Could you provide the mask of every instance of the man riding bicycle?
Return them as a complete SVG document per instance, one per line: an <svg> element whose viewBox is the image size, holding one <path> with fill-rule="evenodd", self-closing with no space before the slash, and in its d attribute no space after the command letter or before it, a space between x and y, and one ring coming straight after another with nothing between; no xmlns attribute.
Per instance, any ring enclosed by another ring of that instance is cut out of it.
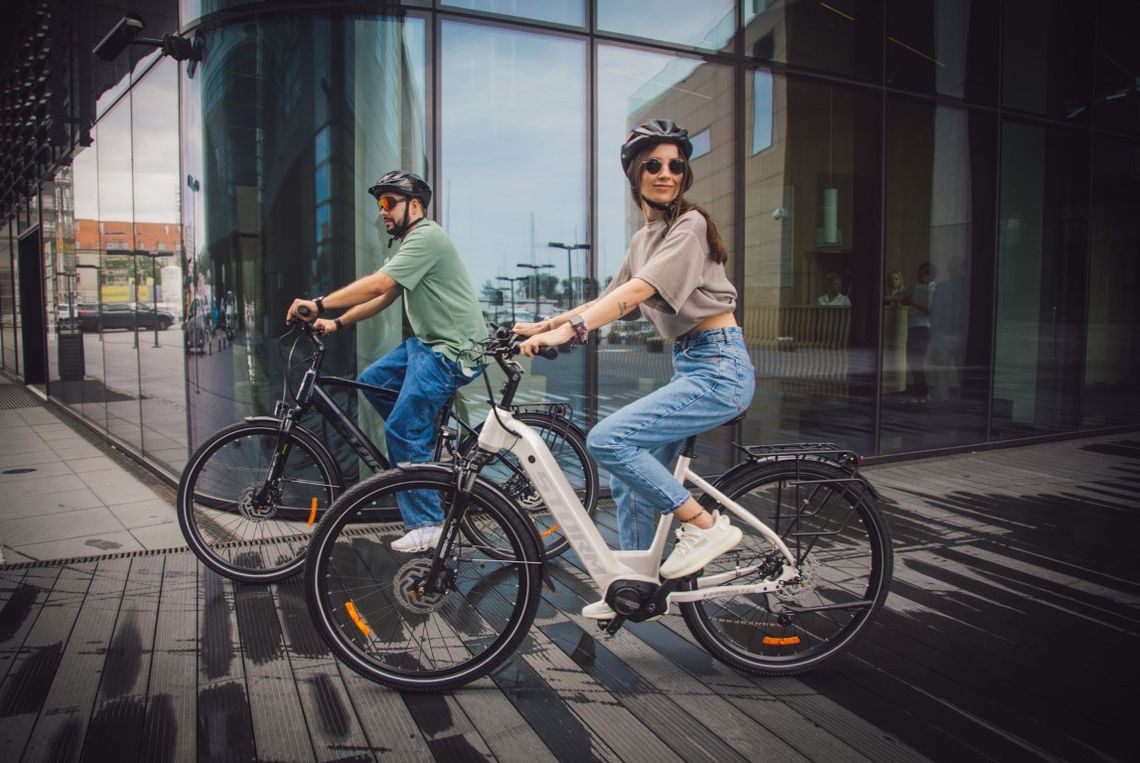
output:
<svg viewBox="0 0 1140 763"><path fill-rule="evenodd" d="M484 319L470 279L452 241L439 225L423 216L432 196L432 188L416 174L397 170L386 173L367 191L376 199L387 233L400 243L398 250L379 270L323 297L293 300L286 319L314 320L328 334L376 315L403 295L406 314L414 335L360 373L359 381L400 391L396 400L368 391L363 392L384 420L391 464L432 459L437 416L458 388L472 381L482 370L463 360L473 340L487 335ZM437 496L429 491L405 491L398 499L407 534L391 543L393 550L410 553L432 549L438 542L444 517ZM336 319L318 318L328 310L349 308ZM308 319L298 313L300 307L308 308Z"/></svg>

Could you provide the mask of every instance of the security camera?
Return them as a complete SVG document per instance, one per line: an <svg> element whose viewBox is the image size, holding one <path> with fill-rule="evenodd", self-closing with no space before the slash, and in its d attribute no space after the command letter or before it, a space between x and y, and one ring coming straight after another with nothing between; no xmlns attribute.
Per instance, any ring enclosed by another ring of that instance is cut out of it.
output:
<svg viewBox="0 0 1140 763"><path fill-rule="evenodd" d="M142 31L145 25L141 17L133 14L126 14L93 49L93 54L102 61L112 62L135 40Z"/></svg>
<svg viewBox="0 0 1140 763"><path fill-rule="evenodd" d="M789 212L786 208L777 208L772 211L771 215L773 219L778 221L786 218L789 216Z"/></svg>

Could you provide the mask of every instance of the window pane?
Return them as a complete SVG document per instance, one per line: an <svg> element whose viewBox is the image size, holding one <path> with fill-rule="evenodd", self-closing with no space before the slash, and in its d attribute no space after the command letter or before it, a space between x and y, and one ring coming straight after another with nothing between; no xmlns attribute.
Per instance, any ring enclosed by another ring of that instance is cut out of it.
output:
<svg viewBox="0 0 1140 763"><path fill-rule="evenodd" d="M525 18L535 20L581 27L585 25L585 0L445 0L439 4L445 8L455 8L486 12L499 15Z"/></svg>
<svg viewBox="0 0 1140 763"><path fill-rule="evenodd" d="M441 210L443 223L458 248L489 320L505 323L543 319L561 313L595 291L589 281L590 253L588 243L587 197L586 47L585 42L457 22L443 23ZM577 350L550 362L538 358L528 372L519 402L549 399L569 401L581 422L585 414L585 351ZM476 411L486 395L481 386L465 395Z"/></svg>
<svg viewBox="0 0 1140 763"><path fill-rule="evenodd" d="M193 79L183 78L183 220L187 230L187 290L183 298L192 445L242 416L269 412L282 393L283 364L277 338L284 333L283 316L294 297L324 294L378 269L390 253L376 203L366 190L383 172L400 167L428 177L424 74L427 36L424 20L306 15L294 18L272 18L218 28L207 33L208 55ZM398 302L384 312L327 342L323 369L331 375L352 376L403 340L402 307ZM357 477L357 462L341 440L316 419L307 423L343 450L338 455L349 479ZM337 400L370 431L378 431L371 406L346 396Z"/></svg>
<svg viewBox="0 0 1140 763"><path fill-rule="evenodd" d="M1097 4L1095 114L1096 126L1135 134L1140 133L1140 49L1136 44L1136 30L1140 28L1140 6L1132 0L1102 0Z"/></svg>
<svg viewBox="0 0 1140 763"><path fill-rule="evenodd" d="M1088 229L1089 147L1086 133L1058 128L1046 128L1007 121L1002 126L996 338L993 401L992 438L1002 439L1076 429L1085 333Z"/></svg>
<svg viewBox="0 0 1140 763"><path fill-rule="evenodd" d="M671 118L694 135L709 131L709 152L691 161L695 181L685 196L705 208L711 215L731 253L733 237L733 149L732 67L679 57L603 45L598 48L597 167L598 274L604 289L622 264L631 235L646 222L642 213L631 201L628 182L620 165L620 148L631 128L652 118ZM671 343L663 341L648 320L612 323L599 342L598 417L603 417L668 382L673 372ZM718 429L698 441L711 467L729 464L728 430ZM733 260L726 267L731 278Z"/></svg>
<svg viewBox="0 0 1140 763"><path fill-rule="evenodd" d="M1135 299L1135 284L1140 282L1140 262L1135 255L1140 249L1140 145L1098 135L1094 148L1092 191L1092 227L1089 310L1084 391L1084 427L1119 425L1140 421L1140 354L1134 350L1140 346L1140 300Z"/></svg>
<svg viewBox="0 0 1140 763"><path fill-rule="evenodd" d="M773 82L774 141L771 148L746 159L744 326L758 376L757 394L745 426L746 440L754 442L831 441L868 453L872 451L878 321L880 216L880 97L853 90L776 75Z"/></svg>
<svg viewBox="0 0 1140 763"><path fill-rule="evenodd" d="M996 104L998 80L994 75L998 62L998 31L1000 27L1000 5L989 0L958 0L950 3L937 0L889 0L887 18L887 83L892 86L925 93L935 93L987 104Z"/></svg>
<svg viewBox="0 0 1140 763"><path fill-rule="evenodd" d="M144 455L178 474L188 458L183 321L183 261L179 207L181 179L178 157L178 64L165 58L132 90L135 205L136 257L136 316L139 328L139 357Z"/></svg>
<svg viewBox="0 0 1140 763"><path fill-rule="evenodd" d="M1082 124L1088 122L1092 79L1092 40L1093 16L1084 5L1071 0L1005 0L1003 5L1002 72L1002 99L1005 107L1067 119Z"/></svg>
<svg viewBox="0 0 1140 763"><path fill-rule="evenodd" d="M774 61L793 66L850 76L858 79L879 82L882 71L882 0L830 0L826 2L801 2L797 0L742 0L746 54L763 61Z"/></svg>
<svg viewBox="0 0 1140 763"><path fill-rule="evenodd" d="M17 355L15 296L13 285L13 262L16 250L12 232L15 224L11 222L0 223L0 326L2 330L0 337L3 347L3 367L11 373L16 373L18 368Z"/></svg>
<svg viewBox="0 0 1140 763"><path fill-rule="evenodd" d="M997 119L991 114L890 98L887 115L886 297L883 309L882 395L880 452L889 453L922 450L985 441L991 355L995 186Z"/></svg>
<svg viewBox="0 0 1140 763"><path fill-rule="evenodd" d="M597 4L597 27L599 31L606 31L650 40L689 46L709 50L719 50L729 46L735 34L735 13L733 0L706 0L696 4L688 0L600 0Z"/></svg>
<svg viewBox="0 0 1140 763"><path fill-rule="evenodd" d="M131 99L129 94L96 123L95 132L101 149L98 154L99 234L100 250L95 328L102 347L104 378L95 380L93 394L103 393L109 432L141 451L140 398L137 347L133 306L136 296L135 265L134 192L132 180Z"/></svg>

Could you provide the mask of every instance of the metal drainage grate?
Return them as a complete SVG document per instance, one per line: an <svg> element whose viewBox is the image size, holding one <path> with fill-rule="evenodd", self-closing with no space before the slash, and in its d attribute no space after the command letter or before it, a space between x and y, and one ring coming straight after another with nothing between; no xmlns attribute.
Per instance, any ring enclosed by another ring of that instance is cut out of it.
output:
<svg viewBox="0 0 1140 763"><path fill-rule="evenodd" d="M38 407L42 405L42 401L34 395L26 390L21 386L14 384L0 384L0 410L7 410L25 408Z"/></svg>

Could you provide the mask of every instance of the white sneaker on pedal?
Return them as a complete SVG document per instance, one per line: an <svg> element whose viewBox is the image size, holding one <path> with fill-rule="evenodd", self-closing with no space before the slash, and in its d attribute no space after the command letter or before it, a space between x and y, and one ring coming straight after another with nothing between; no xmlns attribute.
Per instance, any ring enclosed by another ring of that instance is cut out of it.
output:
<svg viewBox="0 0 1140 763"><path fill-rule="evenodd" d="M678 541L669 557L661 566L660 573L664 579L673 579L688 576L700 570L720 555L735 547L742 539L741 529L731 526L727 517L717 512L713 513L715 521L711 528L702 529L690 524L684 524L677 533Z"/></svg>
<svg viewBox="0 0 1140 763"><path fill-rule="evenodd" d="M584 607L581 612L583 617L596 620L611 620L616 617L616 613L604 600L600 600Z"/></svg>
<svg viewBox="0 0 1140 763"><path fill-rule="evenodd" d="M411 553L433 550L441 538L442 526L436 526L424 526L412 530L390 544L391 549L398 552Z"/></svg>

